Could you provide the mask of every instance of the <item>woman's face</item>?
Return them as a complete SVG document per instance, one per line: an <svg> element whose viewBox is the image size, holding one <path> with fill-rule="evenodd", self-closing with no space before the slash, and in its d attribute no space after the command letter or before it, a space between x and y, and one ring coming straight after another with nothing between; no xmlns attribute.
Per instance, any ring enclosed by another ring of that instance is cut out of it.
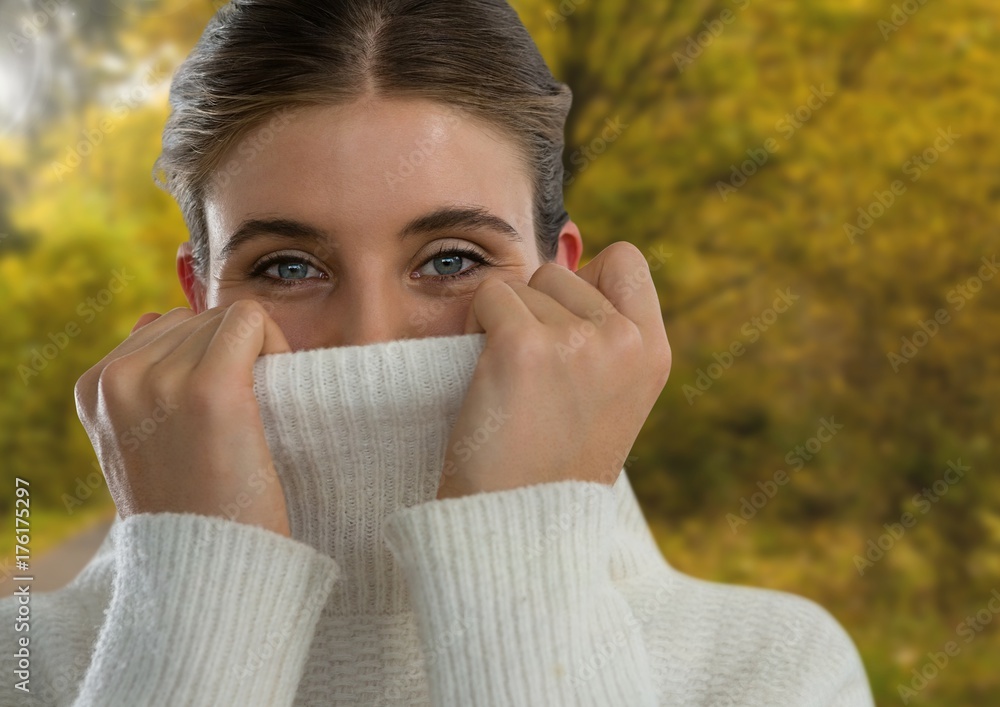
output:
<svg viewBox="0 0 1000 707"><path fill-rule="evenodd" d="M539 265L532 213L531 181L511 142L482 123L441 104L423 100L377 99L344 106L303 108L263 127L229 151L206 207L211 256L209 281L202 283L192 276L189 242L178 250L178 273L190 305L196 312L247 298L260 300L286 336L292 350L366 344L399 339L462 334L473 293L487 275L527 282ZM580 231L569 221L560 236L556 262L576 271L581 251Z"/></svg>

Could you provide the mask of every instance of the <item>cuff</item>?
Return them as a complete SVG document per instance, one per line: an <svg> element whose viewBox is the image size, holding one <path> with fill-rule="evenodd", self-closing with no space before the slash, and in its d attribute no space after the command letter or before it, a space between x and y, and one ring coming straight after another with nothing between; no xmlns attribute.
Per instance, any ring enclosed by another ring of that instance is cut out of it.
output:
<svg viewBox="0 0 1000 707"><path fill-rule="evenodd" d="M403 570L415 611L435 704L450 705L546 704L551 705L614 704L649 704L651 685L647 655L635 635L621 632L632 611L610 581L610 545L617 520L613 488L596 482L560 481L501 491L431 501L396 511L387 518L383 531L385 540ZM613 643L618 657L583 681L578 678L607 644Z"/></svg>
<svg viewBox="0 0 1000 707"><path fill-rule="evenodd" d="M117 565L112 597L90 668L81 689L81 704L291 705L294 697L319 615L340 572L337 562L308 545L260 527L205 515L185 513L149 513L130 516L112 528Z"/></svg>

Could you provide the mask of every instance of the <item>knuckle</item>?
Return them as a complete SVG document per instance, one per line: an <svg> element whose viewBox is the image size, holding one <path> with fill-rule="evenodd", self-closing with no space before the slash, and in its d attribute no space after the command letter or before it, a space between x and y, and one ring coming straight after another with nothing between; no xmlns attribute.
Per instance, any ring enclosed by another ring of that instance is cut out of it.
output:
<svg viewBox="0 0 1000 707"><path fill-rule="evenodd" d="M91 410L94 398L95 378L95 373L93 367L80 376L77 380L74 386L74 400L78 415L81 418Z"/></svg>
<svg viewBox="0 0 1000 707"><path fill-rule="evenodd" d="M664 386L669 378L670 372L672 368L672 350L668 342L665 338L662 347L657 354L657 359L660 363L659 372L660 370L660 379Z"/></svg>
<svg viewBox="0 0 1000 707"><path fill-rule="evenodd" d="M638 361L643 359L647 355L641 333L637 327L633 326L624 328L625 333L620 340L620 350L623 356L627 356L633 360Z"/></svg>
<svg viewBox="0 0 1000 707"><path fill-rule="evenodd" d="M194 311L187 307L174 307L166 312L159 318L174 317L178 317L182 315L190 316L194 316Z"/></svg>
<svg viewBox="0 0 1000 707"><path fill-rule="evenodd" d="M637 324L624 315L618 314L609 317L609 322L612 340L620 352L625 353L634 353L642 350L643 346L643 338L641 330Z"/></svg>
<svg viewBox="0 0 1000 707"><path fill-rule="evenodd" d="M108 362L100 372L97 382L97 389L102 397L116 396L127 391L135 389L135 381L139 366L127 357L121 357Z"/></svg>
<svg viewBox="0 0 1000 707"><path fill-rule="evenodd" d="M648 344L648 353L649 369L655 372L660 389L667 383L672 366L672 349L664 328L659 328Z"/></svg>

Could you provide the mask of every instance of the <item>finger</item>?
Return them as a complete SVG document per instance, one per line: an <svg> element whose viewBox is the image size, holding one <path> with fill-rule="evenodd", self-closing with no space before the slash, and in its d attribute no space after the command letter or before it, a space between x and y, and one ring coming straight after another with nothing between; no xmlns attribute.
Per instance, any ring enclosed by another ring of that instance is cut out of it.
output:
<svg viewBox="0 0 1000 707"><path fill-rule="evenodd" d="M134 350L131 354L140 355L150 365L157 364L166 359L174 350L180 346L197 330L204 325L220 318L225 314L225 307L220 307L204 311L179 322L162 332L156 337Z"/></svg>
<svg viewBox="0 0 1000 707"><path fill-rule="evenodd" d="M639 249L625 240L610 244L585 266L577 271L576 275L594 287L606 297L616 310L638 325L642 332L663 331L663 320L658 297L647 260Z"/></svg>
<svg viewBox="0 0 1000 707"><path fill-rule="evenodd" d="M582 323L581 318L549 294L519 280L508 280L507 283L521 299L539 322L548 326L568 327L577 326ZM575 277L570 271L565 270L570 276ZM580 283L587 287L586 283Z"/></svg>
<svg viewBox="0 0 1000 707"><path fill-rule="evenodd" d="M520 296L501 277L493 276L484 280L478 286L473 296L467 315L464 333L496 333L501 325L522 328L538 321Z"/></svg>
<svg viewBox="0 0 1000 707"><path fill-rule="evenodd" d="M138 321L132 334L88 370L78 383L78 390L75 394L78 400L78 408L88 409L90 402L97 401L99 382L110 362L132 355L156 341L159 348L163 349L166 343L171 348L180 343L181 339L176 339L176 332L172 336L165 336L179 326L188 325L196 318L192 310L187 308L175 308L162 315L155 313L144 314ZM146 349L147 353L156 353L156 349ZM151 360L155 362L159 358L155 355ZM195 321L195 327L200 322Z"/></svg>
<svg viewBox="0 0 1000 707"><path fill-rule="evenodd" d="M533 273L528 284L538 291L544 293L552 300L560 305L575 316L574 325L588 319L597 322L605 321L608 314L617 313L613 305L602 292L580 275L557 263L546 263Z"/></svg>
<svg viewBox="0 0 1000 707"><path fill-rule="evenodd" d="M144 313L139 319L133 327L130 333L130 335L147 324L162 316L160 313Z"/></svg>
<svg viewBox="0 0 1000 707"><path fill-rule="evenodd" d="M184 307L176 307L163 314L148 312L139 317L132 329L126 341L137 342L142 345L154 338L178 321L195 316L194 310Z"/></svg>
<svg viewBox="0 0 1000 707"><path fill-rule="evenodd" d="M132 353L158 337L165 331L179 322L194 316L193 311L187 308L179 307L171 310L162 315L150 316L157 313L147 313L140 317L129 336L101 359L90 369L93 371L101 371L112 361Z"/></svg>
<svg viewBox="0 0 1000 707"><path fill-rule="evenodd" d="M186 373L190 371L204 359L209 345L224 318L225 307L214 316L201 321L199 325L189 330L180 342L157 362L160 365L168 366L172 369Z"/></svg>
<svg viewBox="0 0 1000 707"><path fill-rule="evenodd" d="M253 300L238 300L229 306L220 324L208 346L204 357L199 365L210 378L232 375L234 365L247 376L252 375L253 365L259 356L292 351L282 331L259 303Z"/></svg>

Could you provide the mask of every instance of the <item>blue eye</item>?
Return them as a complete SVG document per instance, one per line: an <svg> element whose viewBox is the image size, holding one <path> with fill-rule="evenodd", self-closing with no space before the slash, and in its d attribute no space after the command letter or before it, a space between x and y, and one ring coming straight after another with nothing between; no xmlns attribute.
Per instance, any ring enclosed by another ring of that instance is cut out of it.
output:
<svg viewBox="0 0 1000 707"><path fill-rule="evenodd" d="M285 262L281 263L277 263L278 271L279 275L283 280L286 275L290 279L301 279L306 277L308 265L306 264L294 262Z"/></svg>
<svg viewBox="0 0 1000 707"><path fill-rule="evenodd" d="M476 275L484 266L491 266L497 264L488 256L470 248L444 246L427 260L422 267L414 274L416 278L439 282L455 281ZM297 287L309 280L328 279L326 275L308 260L301 257L277 253L267 257L254 266L249 274L251 278L262 280L277 287ZM473 261L479 265L462 268L463 261ZM422 272L428 265L432 268L431 272ZM310 269L317 271L318 275L310 276Z"/></svg>
<svg viewBox="0 0 1000 707"><path fill-rule="evenodd" d="M465 257L454 255L447 255L445 256L436 256L431 262L435 263L440 262L444 263L445 272L440 274L448 275L452 275L462 271L461 264Z"/></svg>
<svg viewBox="0 0 1000 707"><path fill-rule="evenodd" d="M264 259L251 271L251 277L273 281L277 286L295 286L297 281L308 280L308 268L318 269L305 259L284 255L277 254ZM266 274L272 267L276 269L277 275ZM318 279L323 279L323 275Z"/></svg>
<svg viewBox="0 0 1000 707"><path fill-rule="evenodd" d="M427 277L435 281L457 280L475 275L484 266L489 266L495 264L490 258L470 248L454 247L444 247L424 264L426 265L440 262L441 266L433 265L434 272L425 274L419 271L416 272L421 278ZM462 260L470 260L480 264L478 266L461 269Z"/></svg>

